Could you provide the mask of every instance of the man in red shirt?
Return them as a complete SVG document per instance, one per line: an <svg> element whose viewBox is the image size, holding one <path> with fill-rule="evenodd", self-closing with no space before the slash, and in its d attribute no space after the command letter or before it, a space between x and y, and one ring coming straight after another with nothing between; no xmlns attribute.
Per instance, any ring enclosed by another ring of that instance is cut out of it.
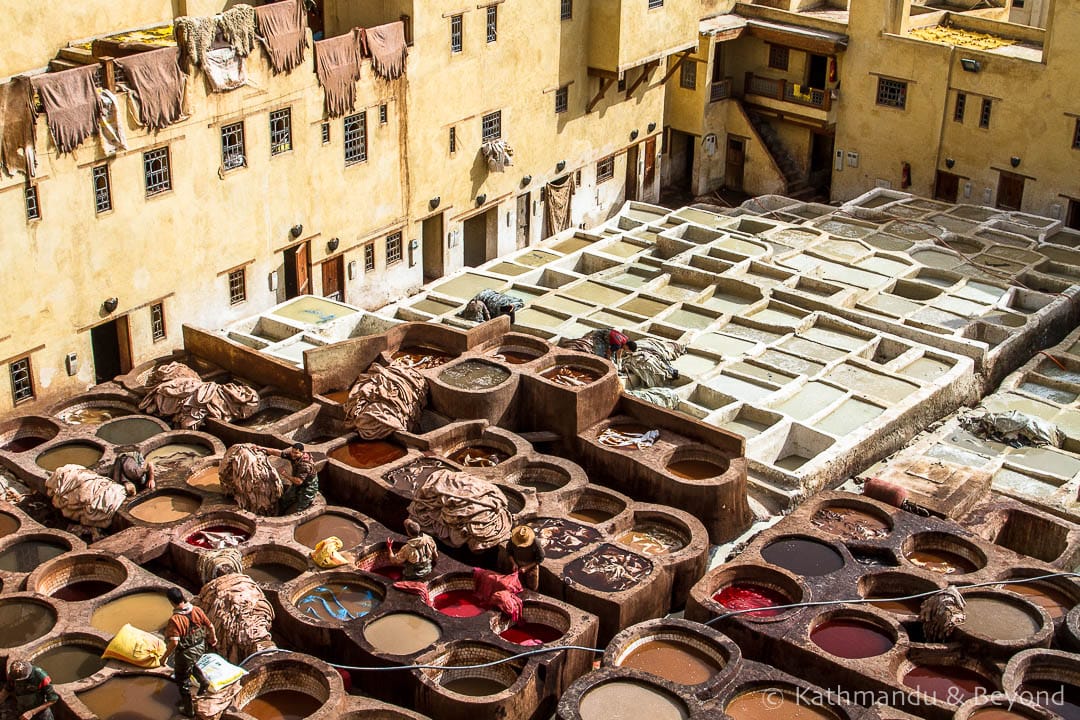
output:
<svg viewBox="0 0 1080 720"><path fill-rule="evenodd" d="M162 663L175 652L174 677L180 689L178 712L185 717L195 717L191 694L191 674L196 673L200 681L200 690L205 689L206 681L196 667L197 662L207 651L207 639L210 646L216 645L217 639L213 625L203 611L186 600L182 591L175 587L169 589L166 594L174 606L173 614L166 625L165 634L167 648Z"/></svg>

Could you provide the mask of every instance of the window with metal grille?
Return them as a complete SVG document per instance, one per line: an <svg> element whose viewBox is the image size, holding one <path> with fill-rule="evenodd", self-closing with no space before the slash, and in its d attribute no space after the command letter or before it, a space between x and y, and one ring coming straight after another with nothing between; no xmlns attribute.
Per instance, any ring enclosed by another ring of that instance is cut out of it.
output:
<svg viewBox="0 0 1080 720"><path fill-rule="evenodd" d="M662 7L664 4L664 0L648 0L648 9L654 9Z"/></svg>
<svg viewBox="0 0 1080 720"><path fill-rule="evenodd" d="M155 343L166 338L166 329L163 304L161 302L150 305L150 319L152 338Z"/></svg>
<svg viewBox="0 0 1080 720"><path fill-rule="evenodd" d="M92 179L94 191L96 213L102 213L112 209L111 196L111 189L108 165L100 165L92 168Z"/></svg>
<svg viewBox="0 0 1080 720"><path fill-rule="evenodd" d="M379 107L379 124L386 124L388 121L388 110L386 104L381 104Z"/></svg>
<svg viewBox="0 0 1080 720"><path fill-rule="evenodd" d="M148 151L143 154L144 164L144 178L146 194L149 197L171 190L171 178L168 146Z"/></svg>
<svg viewBox="0 0 1080 720"><path fill-rule="evenodd" d="M686 57L681 64L680 81L680 87L693 90L696 89L697 65L692 59Z"/></svg>
<svg viewBox="0 0 1080 720"><path fill-rule="evenodd" d="M992 108L992 100L988 98L984 98L982 101L979 123L979 128L987 129L990 127L990 123Z"/></svg>
<svg viewBox="0 0 1080 720"><path fill-rule="evenodd" d="M221 131L222 163L225 170L231 170L245 165L244 131L242 122L222 126Z"/></svg>
<svg viewBox="0 0 1080 720"><path fill-rule="evenodd" d="M497 111L483 116L482 121L482 140L486 141L499 139L501 136L501 111Z"/></svg>
<svg viewBox="0 0 1080 720"><path fill-rule="evenodd" d="M962 123L963 122L966 108L966 93L958 92L956 98L954 110L954 121Z"/></svg>
<svg viewBox="0 0 1080 720"><path fill-rule="evenodd" d="M778 45L770 45L769 50L768 67L781 70L787 70L789 66L790 54L789 48Z"/></svg>
<svg viewBox="0 0 1080 720"><path fill-rule="evenodd" d="M39 199L36 186L27 184L24 190L24 194L25 208L27 220L39 220L41 217Z"/></svg>
<svg viewBox="0 0 1080 720"><path fill-rule="evenodd" d="M370 242L364 245L364 264L365 272L372 272L375 268L375 248L374 243Z"/></svg>
<svg viewBox="0 0 1080 720"><path fill-rule="evenodd" d="M246 275L245 268L240 268L230 272L228 276L229 286L229 297L231 305L235 305L246 301Z"/></svg>
<svg viewBox="0 0 1080 720"><path fill-rule="evenodd" d="M885 78L879 78L876 99L876 103L880 105L902 109L906 108L906 102L907 82Z"/></svg>
<svg viewBox="0 0 1080 720"><path fill-rule="evenodd" d="M486 38L488 43L492 43L496 41L497 37L497 5L491 5L486 8Z"/></svg>
<svg viewBox="0 0 1080 720"><path fill-rule="evenodd" d="M324 145L329 144L331 140L330 129L330 123L325 122L321 124L321 143Z"/></svg>
<svg viewBox="0 0 1080 720"><path fill-rule="evenodd" d="M14 403L17 404L34 398L34 390L29 357L25 357L11 362L9 367L11 380L11 384Z"/></svg>
<svg viewBox="0 0 1080 720"><path fill-rule="evenodd" d="M366 161L367 157L366 112L362 112L354 115L348 116L344 119L344 150L345 164L350 165Z"/></svg>
<svg viewBox="0 0 1080 720"><path fill-rule="evenodd" d="M1077 119L1075 125L1074 130L1074 134L1072 146L1075 149L1080 149L1080 119Z"/></svg>
<svg viewBox="0 0 1080 720"><path fill-rule="evenodd" d="M451 154L456 153L456 144L457 146L456 137L456 127L449 127L449 151Z"/></svg>
<svg viewBox="0 0 1080 720"><path fill-rule="evenodd" d="M598 184L611 179L614 177L614 156L609 156L598 161L596 165L596 181Z"/></svg>
<svg viewBox="0 0 1080 720"><path fill-rule="evenodd" d="M386 237L386 264L390 266L402 260L402 232L396 232Z"/></svg>
<svg viewBox="0 0 1080 720"><path fill-rule="evenodd" d="M460 53L463 47L462 26L462 14L451 16L450 23L450 44L452 53Z"/></svg>
<svg viewBox="0 0 1080 720"><path fill-rule="evenodd" d="M560 5L560 20L568 20L572 19L573 5L573 0L561 0Z"/></svg>
<svg viewBox="0 0 1080 720"><path fill-rule="evenodd" d="M557 89L555 93L555 113L563 113L567 111L568 107L568 86L564 86Z"/></svg>
<svg viewBox="0 0 1080 720"><path fill-rule="evenodd" d="M277 155L292 150L291 127L291 108L285 108L269 112L271 155Z"/></svg>

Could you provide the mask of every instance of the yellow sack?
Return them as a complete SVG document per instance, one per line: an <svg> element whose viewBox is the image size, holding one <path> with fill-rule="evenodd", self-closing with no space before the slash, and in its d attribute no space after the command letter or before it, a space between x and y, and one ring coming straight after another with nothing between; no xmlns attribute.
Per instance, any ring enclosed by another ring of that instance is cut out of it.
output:
<svg viewBox="0 0 1080 720"><path fill-rule="evenodd" d="M166 647L164 640L157 636L126 623L114 637L102 655L103 659L117 659L144 668L154 668L161 665L161 658L165 655Z"/></svg>
<svg viewBox="0 0 1080 720"><path fill-rule="evenodd" d="M315 564L322 568L335 568L346 564L350 561L339 551L343 548L343 543L337 536L332 536L318 542L311 554L311 558Z"/></svg>

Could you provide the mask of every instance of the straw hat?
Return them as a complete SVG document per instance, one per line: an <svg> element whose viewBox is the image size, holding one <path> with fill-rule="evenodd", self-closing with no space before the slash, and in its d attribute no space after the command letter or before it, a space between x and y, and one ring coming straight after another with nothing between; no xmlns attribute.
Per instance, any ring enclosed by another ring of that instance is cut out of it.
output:
<svg viewBox="0 0 1080 720"><path fill-rule="evenodd" d="M519 547L528 547L532 545L535 539L535 533L528 525L520 525L513 529L511 536L511 540L513 544Z"/></svg>

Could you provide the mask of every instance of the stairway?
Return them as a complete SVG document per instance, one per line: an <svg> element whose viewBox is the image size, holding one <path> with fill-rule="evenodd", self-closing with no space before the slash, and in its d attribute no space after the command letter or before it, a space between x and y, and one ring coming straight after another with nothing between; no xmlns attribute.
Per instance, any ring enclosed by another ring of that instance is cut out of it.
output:
<svg viewBox="0 0 1080 720"><path fill-rule="evenodd" d="M814 190L807 182L795 161L784 147L782 142L776 132L764 117L751 111L747 111L747 116L784 176L786 186L785 195L795 199L807 198L815 194Z"/></svg>

